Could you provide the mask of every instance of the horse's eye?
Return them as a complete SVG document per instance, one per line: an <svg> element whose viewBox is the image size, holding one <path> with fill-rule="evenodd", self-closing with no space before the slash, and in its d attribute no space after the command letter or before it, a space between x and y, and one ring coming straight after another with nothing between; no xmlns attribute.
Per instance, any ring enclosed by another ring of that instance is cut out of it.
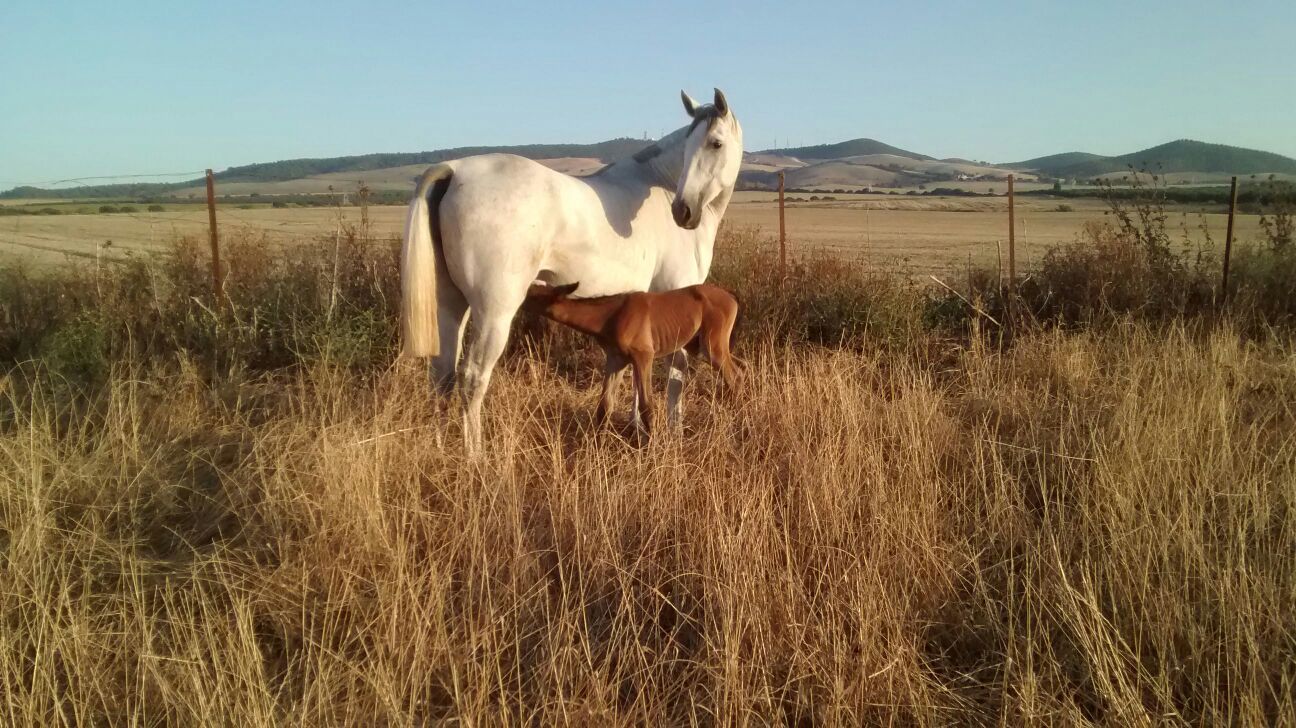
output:
<svg viewBox="0 0 1296 728"><path fill-rule="evenodd" d="M720 140L713 140L710 144L712 149L718 149L722 148L723 144Z"/></svg>

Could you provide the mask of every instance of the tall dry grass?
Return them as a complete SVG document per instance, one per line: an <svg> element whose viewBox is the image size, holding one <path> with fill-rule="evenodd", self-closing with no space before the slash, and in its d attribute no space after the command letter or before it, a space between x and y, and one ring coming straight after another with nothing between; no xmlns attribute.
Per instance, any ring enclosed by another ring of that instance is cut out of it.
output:
<svg viewBox="0 0 1296 728"><path fill-rule="evenodd" d="M4 724L418 725L455 719L476 724L1116 724L1291 724L1296 683L1296 525L1296 357L1281 340L1246 341L1227 328L1206 336L1129 324L1098 332L1028 334L1005 354L973 344L923 353L771 348L751 352L750 388L739 397L716 396L706 373L690 385L685 436L662 435L642 450L591 426L594 392L528 355L511 357L487 401L488 453L477 463L464 459L454 416L423 396L424 375L404 365L358 377L355 370L320 362L271 375L210 378L197 363L117 360L98 387L70 389L38 362L16 367L0 383L0 715Z"/></svg>

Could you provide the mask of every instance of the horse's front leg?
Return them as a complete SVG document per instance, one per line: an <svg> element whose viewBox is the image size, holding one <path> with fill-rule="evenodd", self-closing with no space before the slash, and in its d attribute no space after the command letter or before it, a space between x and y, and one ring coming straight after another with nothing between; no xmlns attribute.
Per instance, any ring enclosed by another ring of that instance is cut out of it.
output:
<svg viewBox="0 0 1296 728"><path fill-rule="evenodd" d="M682 427L682 395L685 377L687 370L687 353L682 349L673 353L670 358L669 371L667 386L667 417L668 425L672 427Z"/></svg>

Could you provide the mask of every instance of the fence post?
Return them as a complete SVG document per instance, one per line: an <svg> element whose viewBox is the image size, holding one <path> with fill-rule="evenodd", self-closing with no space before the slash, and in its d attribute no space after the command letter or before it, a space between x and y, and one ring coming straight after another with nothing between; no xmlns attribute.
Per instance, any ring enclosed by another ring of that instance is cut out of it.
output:
<svg viewBox="0 0 1296 728"><path fill-rule="evenodd" d="M1238 190L1238 178L1234 175L1231 179L1231 187L1222 274L1221 295L1221 307L1227 305L1229 290L1228 286L1229 280L1231 249L1233 240L1235 215L1236 211Z"/></svg>
<svg viewBox="0 0 1296 728"><path fill-rule="evenodd" d="M223 277L220 262L220 255L217 228L213 173L211 169L206 169L206 192L209 222L210 243L212 256L212 270L214 299L217 306L221 305L223 298Z"/></svg>
<svg viewBox="0 0 1296 728"><path fill-rule="evenodd" d="M1009 225L1008 248L1008 279L1006 307L1008 315L1008 325L1010 329L1014 326L1015 314L1016 283L1015 248L1015 192L1014 188L1015 176L1009 173L1007 180L1008 200L1008 221Z"/></svg>
<svg viewBox="0 0 1296 728"><path fill-rule="evenodd" d="M779 233L780 255L780 276L781 280L785 280L787 275L787 258L786 241L785 218L785 176L783 171L778 171L779 189Z"/></svg>

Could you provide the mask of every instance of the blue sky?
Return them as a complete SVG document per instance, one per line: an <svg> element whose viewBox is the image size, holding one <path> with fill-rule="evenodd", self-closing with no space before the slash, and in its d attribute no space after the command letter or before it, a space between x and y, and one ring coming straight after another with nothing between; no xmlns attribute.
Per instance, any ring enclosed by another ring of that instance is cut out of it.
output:
<svg viewBox="0 0 1296 728"><path fill-rule="evenodd" d="M1296 155L1296 2L881 2L437 3L283 2L159 3L10 1L0 15L0 187L85 175L178 172L298 157L422 150L464 145L584 141L667 132L685 121L677 97L681 86L700 99L720 85L745 126L747 149L830 142L864 136L933 156L1012 161L1074 149L1114 155L1185 137Z"/></svg>

